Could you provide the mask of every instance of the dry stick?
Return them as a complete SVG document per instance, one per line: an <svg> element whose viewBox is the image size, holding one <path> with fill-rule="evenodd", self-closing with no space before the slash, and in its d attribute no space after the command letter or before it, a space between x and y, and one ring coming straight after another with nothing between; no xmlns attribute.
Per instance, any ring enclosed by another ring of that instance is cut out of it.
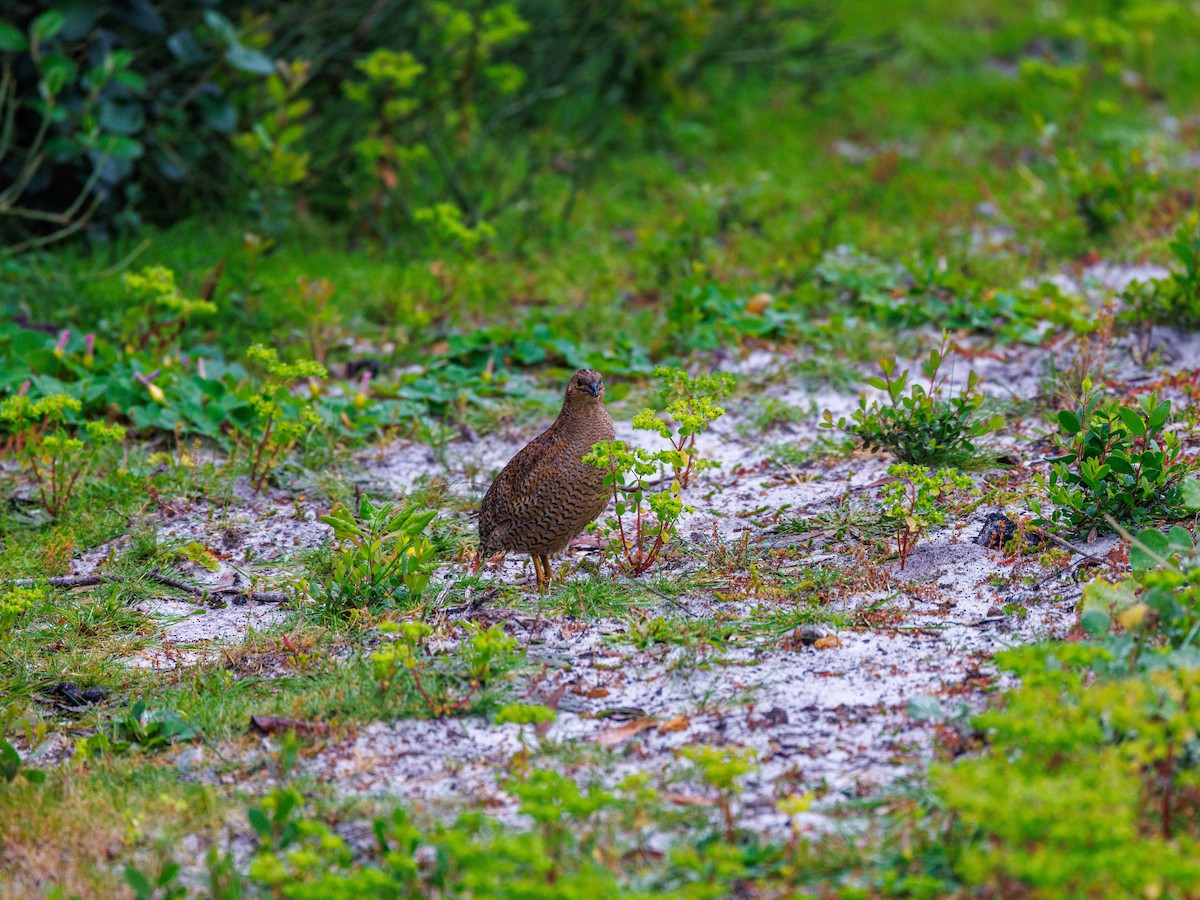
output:
<svg viewBox="0 0 1200 900"><path fill-rule="evenodd" d="M1043 529L1034 529L1034 533L1045 539L1074 554L1082 557L1081 562L1088 560L1103 564L1104 559L1078 549L1068 541ZM1060 569L1047 575L1036 584L1033 589L1035 591L1039 589L1046 583L1062 574L1064 570Z"/></svg>
<svg viewBox="0 0 1200 900"><path fill-rule="evenodd" d="M159 584L179 590L193 597L202 598L210 596L233 595L246 601L277 603L285 602L292 598L281 592L257 592L234 588L220 588L198 587L152 570L143 577ZM7 583L13 587L30 587L40 584L44 584L54 587L70 588L95 586L107 583L118 583L140 580L122 575L57 576L44 579L22 578Z"/></svg>

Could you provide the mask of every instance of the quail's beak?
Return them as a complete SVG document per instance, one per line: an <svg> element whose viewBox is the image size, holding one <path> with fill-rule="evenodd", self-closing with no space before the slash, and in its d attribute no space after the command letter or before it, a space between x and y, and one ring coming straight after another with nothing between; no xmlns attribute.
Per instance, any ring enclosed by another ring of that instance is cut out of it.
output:
<svg viewBox="0 0 1200 900"><path fill-rule="evenodd" d="M597 383L585 383L584 386L587 391L594 397L598 397L601 389L601 384Z"/></svg>

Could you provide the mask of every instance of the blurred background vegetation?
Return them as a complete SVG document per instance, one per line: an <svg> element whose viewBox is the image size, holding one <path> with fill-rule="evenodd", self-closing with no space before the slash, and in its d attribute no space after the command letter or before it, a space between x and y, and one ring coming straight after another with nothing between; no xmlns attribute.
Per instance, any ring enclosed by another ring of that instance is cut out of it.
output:
<svg viewBox="0 0 1200 900"><path fill-rule="evenodd" d="M360 236L394 247L432 236L470 246L495 233L491 223L516 208L522 220L569 215L572 196L610 155L669 140L680 118L698 114L709 96L752 76L792 84L799 100L881 58L883 42L841 39L830 11L802 2L490 2L200 3L187 5L140 2L10 3L0 41L5 67L5 237L9 254L82 226L100 240L145 222L163 225L216 208L252 213L261 231L278 237L297 213L353 222Z"/></svg>
<svg viewBox="0 0 1200 900"><path fill-rule="evenodd" d="M939 324L1005 335L1084 321L1050 292L1032 297L1027 287L1067 265L1101 257L1172 262L1170 244L1194 207L1200 22L1195 3L1142 0L1073 0L1069 3L917 0L882 7L862 0L621 0L584 4L537 0L158 3L147 0L17 2L5 4L0 40L0 310L49 334L70 325L119 339L131 298L122 274L158 265L173 271L181 295L216 306L189 326L189 344L240 355L253 340L267 339L284 354L351 366L367 349L382 362L448 362L491 373L525 365L595 364L616 375L726 343L783 339L821 344L868 326ZM0 391L20 384L25 372L0 379ZM842 357L871 356L840 341Z"/></svg>

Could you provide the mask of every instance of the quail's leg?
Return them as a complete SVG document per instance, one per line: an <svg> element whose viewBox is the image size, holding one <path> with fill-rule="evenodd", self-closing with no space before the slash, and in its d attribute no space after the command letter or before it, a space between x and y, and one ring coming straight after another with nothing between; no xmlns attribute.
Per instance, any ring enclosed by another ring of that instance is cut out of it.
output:
<svg viewBox="0 0 1200 900"><path fill-rule="evenodd" d="M539 556L536 554L531 554L531 558L535 571L539 593L544 590L544 577L540 562Z"/></svg>
<svg viewBox="0 0 1200 900"><path fill-rule="evenodd" d="M547 590L553 581L553 571L547 554L541 554L540 557L543 570L545 574L546 584Z"/></svg>

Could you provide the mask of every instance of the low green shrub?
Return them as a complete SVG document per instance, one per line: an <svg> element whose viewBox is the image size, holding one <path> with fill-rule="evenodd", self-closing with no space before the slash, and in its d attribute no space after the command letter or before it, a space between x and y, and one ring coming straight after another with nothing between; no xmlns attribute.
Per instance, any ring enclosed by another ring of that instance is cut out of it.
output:
<svg viewBox="0 0 1200 900"><path fill-rule="evenodd" d="M51 518L57 518L65 512L78 484L94 463L101 448L124 441L126 432L122 426L100 421L87 422L72 435L66 420L68 414L77 414L81 408L80 401L63 394L54 394L32 401L27 395L19 394L0 403L0 421L7 426L17 457L36 485L38 499Z"/></svg>
<svg viewBox="0 0 1200 900"><path fill-rule="evenodd" d="M428 584L436 564L437 549L425 533L438 512L410 505L397 512L391 503L376 504L363 495L357 515L340 502L319 520L332 527L337 542L330 571L320 573L313 579L313 597L330 612L340 616L355 610L377 611L394 608L407 609L415 604Z"/></svg>
<svg viewBox="0 0 1200 900"><path fill-rule="evenodd" d="M1006 694L997 707L977 717L974 724L987 736L988 749L982 756L932 768L931 779L941 807L955 823L948 849L956 874L972 889L1008 895L1117 897L1140 896L1188 896L1200 888L1200 806L1194 741L1200 697L1200 668L1165 668L1123 678L1096 677L1112 654L1100 646L1056 645L1007 651L996 658L1002 668L1024 677L1024 685Z"/></svg>
<svg viewBox="0 0 1200 900"><path fill-rule="evenodd" d="M1159 402L1155 394L1141 397L1139 409L1123 406L1116 398L1106 397L1102 389L1085 380L1076 408L1058 412L1059 433L1055 437L1060 454L1050 458L1051 474L1037 476L1038 484L1047 492L1049 507L1038 498L1030 499L1035 524L1075 533L1106 526L1106 520L1135 525L1151 521L1177 519L1193 508L1184 497L1185 477L1195 466L1182 457L1180 439L1166 429L1171 411L1170 401Z"/></svg>
<svg viewBox="0 0 1200 900"><path fill-rule="evenodd" d="M0 588L0 630L6 631L14 627L21 618L32 608L42 603L46 599L47 593L45 587L35 585L27 587Z"/></svg>
<svg viewBox="0 0 1200 900"><path fill-rule="evenodd" d="M935 470L922 466L898 464L889 467L886 472L892 479L881 491L881 506L884 519L893 533L901 570L905 567L908 558L916 544L930 527L943 524L954 495L970 490L974 485L969 477L953 469L945 468Z"/></svg>
<svg viewBox="0 0 1200 900"><path fill-rule="evenodd" d="M998 430L1002 423L998 415L985 415L981 409L985 398L979 387L979 378L973 370L969 373L965 384L956 392L951 392L948 383L949 375L941 372L947 356L954 348L945 334L940 347L933 349L923 369L929 387L910 382L908 369L896 374L895 360L879 360L883 376L868 379L868 384L886 393L886 400L868 399L866 392L860 395L858 407L849 418L841 417L835 423L831 411L825 410L821 427L829 429L837 428L857 438L865 449L886 451L901 462L923 466L951 466L957 468L994 464L994 457L989 457L978 443L978 439Z"/></svg>
<svg viewBox="0 0 1200 900"><path fill-rule="evenodd" d="M718 806L725 826L726 839L735 840L737 819L734 802L744 789L742 779L747 775L758 770L757 751L753 748L719 748L701 745L691 745L680 749L679 755L692 763L699 779L716 793Z"/></svg>
<svg viewBox="0 0 1200 900"><path fill-rule="evenodd" d="M970 889L1009 896L1189 896L1200 890L1200 758L1195 737L1200 724L1200 555L1187 530L1176 525L1167 533L1145 529L1131 539L1131 576L1115 589L1101 580L1087 586L1080 611L1081 639L1003 651L995 657L998 666L1022 681L971 723L987 741L983 754L931 769L936 808L948 826L938 837L949 869Z"/></svg>
<svg viewBox="0 0 1200 900"><path fill-rule="evenodd" d="M1118 318L1140 328L1156 325L1165 325L1179 328L1194 329L1200 325L1200 216L1192 214L1183 221L1176 230L1169 246L1176 260L1177 270L1166 278L1134 283L1121 296L1127 306Z"/></svg>
<svg viewBox="0 0 1200 900"><path fill-rule="evenodd" d="M516 640L506 634L499 625L486 629L476 628L462 641L457 651L438 653L430 646L436 630L422 622L384 622L379 627L382 632L396 637L371 655L373 672L381 692L395 691L402 682L412 687L424 702L431 715L442 716L469 710L481 691L497 687L525 658Z"/></svg>
<svg viewBox="0 0 1200 900"><path fill-rule="evenodd" d="M266 375L260 382L247 384L242 397L252 413L248 429L250 481L257 493L262 491L271 472L301 440L323 424L316 408L316 398L311 390L293 391L294 384L302 379L323 379L328 374L324 366L312 360L280 361L275 350L259 344L249 348L247 359L265 369Z"/></svg>

